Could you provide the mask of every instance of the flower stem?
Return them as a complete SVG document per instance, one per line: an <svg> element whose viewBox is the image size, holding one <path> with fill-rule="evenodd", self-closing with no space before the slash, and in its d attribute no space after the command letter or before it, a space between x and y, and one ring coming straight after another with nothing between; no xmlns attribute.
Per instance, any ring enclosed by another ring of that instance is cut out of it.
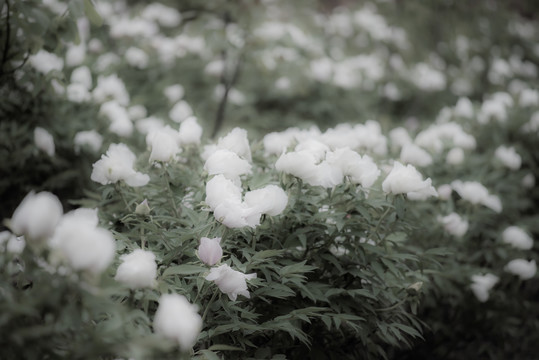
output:
<svg viewBox="0 0 539 360"><path fill-rule="evenodd" d="M207 315L208 311L212 304L219 292L219 290L215 290L213 294L211 299L206 307L202 317L202 323L204 323L204 321Z"/></svg>
<svg viewBox="0 0 539 360"><path fill-rule="evenodd" d="M171 180L169 175L164 164L163 165L165 184L168 193L168 197L171 203L171 204L175 217L179 218L179 214L177 208L174 198L174 195L171 189L170 184L170 180Z"/></svg>
<svg viewBox="0 0 539 360"><path fill-rule="evenodd" d="M124 203L124 204L129 212L132 212L131 206L130 206L125 197L122 191L121 186L117 183L114 184L117 193L119 194L121 198Z"/></svg>

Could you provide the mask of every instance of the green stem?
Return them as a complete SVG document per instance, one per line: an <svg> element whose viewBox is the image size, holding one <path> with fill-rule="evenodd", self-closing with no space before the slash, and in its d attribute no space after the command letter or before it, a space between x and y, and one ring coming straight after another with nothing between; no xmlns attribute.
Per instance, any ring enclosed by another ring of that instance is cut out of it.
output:
<svg viewBox="0 0 539 360"><path fill-rule="evenodd" d="M406 300L407 299L403 299L401 300L395 304L391 306L386 308L377 309L374 311L382 312L389 311L394 309L398 307L403 304Z"/></svg>
<svg viewBox="0 0 539 360"><path fill-rule="evenodd" d="M122 191L121 186L117 183L114 184L116 190L119 194L121 198L124 203L124 204L129 212L132 212L132 209L124 195Z"/></svg>
<svg viewBox="0 0 539 360"><path fill-rule="evenodd" d="M167 171L166 168L165 164L163 164L164 175L165 183L166 188L168 193L168 197L171 203L175 217L179 218L179 214L177 208L174 198L174 195L171 189L170 184L170 180L171 180Z"/></svg>
<svg viewBox="0 0 539 360"><path fill-rule="evenodd" d="M205 309L205 310L202 317L202 323L204 323L204 321L208 313L208 311L212 304L219 292L219 290L216 290L212 296L212 297L209 302Z"/></svg>
<svg viewBox="0 0 539 360"><path fill-rule="evenodd" d="M380 240L381 238L378 233L380 225L391 209L389 206L380 218L375 228L374 234L375 233L378 237Z"/></svg>
<svg viewBox="0 0 539 360"><path fill-rule="evenodd" d="M144 229L142 226L140 229L141 245L141 249L144 250L145 246L145 244Z"/></svg>

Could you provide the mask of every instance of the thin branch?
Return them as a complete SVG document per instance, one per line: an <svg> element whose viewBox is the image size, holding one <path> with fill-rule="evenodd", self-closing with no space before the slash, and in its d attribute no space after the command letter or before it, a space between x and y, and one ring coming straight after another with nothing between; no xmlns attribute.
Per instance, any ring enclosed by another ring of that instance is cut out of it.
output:
<svg viewBox="0 0 539 360"><path fill-rule="evenodd" d="M5 0L7 1L5 3L7 8L6 19L6 39L4 45L2 59L0 70L3 74L3 69L6 61L7 61L11 33L10 20L10 13L9 0Z"/></svg>

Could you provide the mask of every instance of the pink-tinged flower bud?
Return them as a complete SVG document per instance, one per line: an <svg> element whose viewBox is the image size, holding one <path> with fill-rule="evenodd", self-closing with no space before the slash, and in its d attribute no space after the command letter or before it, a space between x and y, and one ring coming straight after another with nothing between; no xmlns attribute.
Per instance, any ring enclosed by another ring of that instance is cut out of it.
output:
<svg viewBox="0 0 539 360"><path fill-rule="evenodd" d="M217 238L209 239L211 238L201 237L200 244L198 248L198 255L202 262L210 266L212 266L219 262L223 254L222 249L220 245L221 238Z"/></svg>

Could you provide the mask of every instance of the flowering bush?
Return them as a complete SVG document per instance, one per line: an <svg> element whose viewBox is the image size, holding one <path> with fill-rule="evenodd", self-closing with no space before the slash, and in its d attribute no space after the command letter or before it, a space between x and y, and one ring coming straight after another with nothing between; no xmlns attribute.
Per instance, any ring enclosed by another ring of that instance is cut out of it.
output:
<svg viewBox="0 0 539 360"><path fill-rule="evenodd" d="M4 50L1 64L2 92L0 137L7 139L2 151L0 192L6 199L0 243L2 325L11 330L1 339L0 358L300 358L533 358L537 342L536 263L539 259L533 243L539 232L537 213L539 98L537 87L537 25L525 19L526 6L509 12L481 2L463 10L460 4L451 8L444 2L369 2L353 7L333 7L321 1L316 9L299 2L262 1L250 4L217 1L206 4L132 1L48 0L37 6L6 0L0 13L7 29L0 34ZM454 25L449 33L432 14L442 11Z"/></svg>

